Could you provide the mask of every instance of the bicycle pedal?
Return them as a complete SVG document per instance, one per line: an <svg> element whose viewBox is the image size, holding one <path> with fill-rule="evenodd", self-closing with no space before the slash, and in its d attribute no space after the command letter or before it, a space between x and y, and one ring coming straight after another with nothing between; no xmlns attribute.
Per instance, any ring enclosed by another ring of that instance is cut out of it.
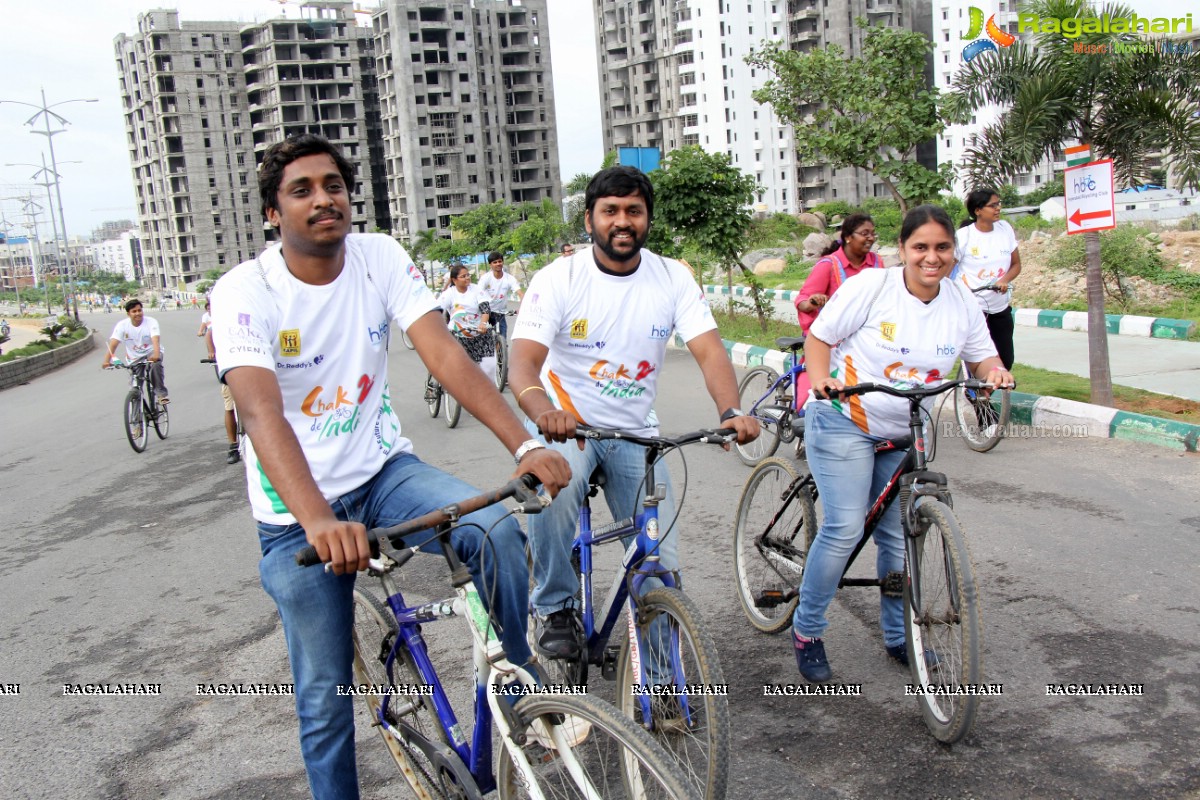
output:
<svg viewBox="0 0 1200 800"><path fill-rule="evenodd" d="M785 603L786 599L785 593L780 590L765 590L756 594L754 600L755 607L762 609L774 608Z"/></svg>
<svg viewBox="0 0 1200 800"><path fill-rule="evenodd" d="M880 586L881 594L885 596L894 597L903 597L904 575L902 572L889 572L881 582Z"/></svg>
<svg viewBox="0 0 1200 800"><path fill-rule="evenodd" d="M605 649L601 664L601 675L606 680L614 680L618 662L620 650L618 646L610 646Z"/></svg>

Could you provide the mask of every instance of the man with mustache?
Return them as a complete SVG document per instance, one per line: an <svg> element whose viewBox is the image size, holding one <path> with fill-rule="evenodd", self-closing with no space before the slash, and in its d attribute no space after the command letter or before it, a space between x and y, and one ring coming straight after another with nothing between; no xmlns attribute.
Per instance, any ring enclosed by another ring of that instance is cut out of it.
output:
<svg viewBox="0 0 1200 800"><path fill-rule="evenodd" d="M677 330L698 363L715 406L714 427L734 428L743 443L758 437L758 421L741 413L735 374L702 291L686 266L643 249L652 221L654 194L648 177L633 167L619 166L602 171L592 178L585 195L585 224L594 241L593 247L559 259L537 273L530 284L513 331L509 384L528 420L527 429L541 434L548 447L564 455L571 467L572 480L546 512L528 520L535 586L531 594L537 622L537 650L548 658L575 658L580 653L582 625L574 600L580 585L570 563L571 542L590 474L599 466L606 476L605 498L616 520L627 517L642 506L645 450L624 440L573 442L577 422L647 436L658 435L658 422L653 406L668 338ZM667 480L667 499L659 505L659 530L672 532L662 540L659 553L663 567L677 569L674 498ZM656 587L658 581L645 581L646 592Z"/></svg>
<svg viewBox="0 0 1200 800"><path fill-rule="evenodd" d="M305 134L272 146L266 152L258 174L264 214L282 241L220 278L212 293L212 330L220 375L231 390L249 439L245 454L249 493L263 555L258 567L264 588L276 603L282 621L294 680L301 748L314 798L357 798L352 697L339 689L352 683L353 590L356 571L367 569L370 552L365 530L394 525L479 493L473 487L417 459L393 409L386 367L390 325L399 323L434 376L516 456L516 473L534 473L552 496L570 477L565 461L531 438L491 382L446 330L438 304L407 253L390 235L350 233L354 168L325 138ZM450 540L498 622L506 654L515 665L527 663L528 579L521 528L501 506L466 515ZM297 567L294 554L310 543L328 569Z"/></svg>

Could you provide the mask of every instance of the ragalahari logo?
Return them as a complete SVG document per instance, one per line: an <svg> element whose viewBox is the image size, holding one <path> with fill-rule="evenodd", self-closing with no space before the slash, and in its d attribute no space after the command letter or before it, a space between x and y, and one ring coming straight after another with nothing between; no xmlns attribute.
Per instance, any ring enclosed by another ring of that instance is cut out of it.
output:
<svg viewBox="0 0 1200 800"><path fill-rule="evenodd" d="M976 57L985 52L997 52L997 46L1008 48L1015 42L1017 38L1002 29L996 24L995 15L988 17L985 26L983 10L971 5L969 9L969 30L961 36L964 41L973 40L964 49L962 55L964 62L969 62ZM982 32L986 32L988 38L984 39L979 38Z"/></svg>

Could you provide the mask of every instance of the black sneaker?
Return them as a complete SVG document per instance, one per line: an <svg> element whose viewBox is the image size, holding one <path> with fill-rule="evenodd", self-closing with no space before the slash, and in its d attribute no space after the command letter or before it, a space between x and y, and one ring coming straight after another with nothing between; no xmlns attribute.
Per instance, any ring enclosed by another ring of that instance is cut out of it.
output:
<svg viewBox="0 0 1200 800"><path fill-rule="evenodd" d="M543 656L555 659L578 659L581 655L582 622L579 612L574 609L562 609L545 616L535 615L537 650Z"/></svg>
<svg viewBox="0 0 1200 800"><path fill-rule="evenodd" d="M807 641L801 641L794 633L793 641L798 669L803 677L809 682L820 683L829 681L833 676L825 653L822 639L818 638Z"/></svg>
<svg viewBox="0 0 1200 800"><path fill-rule="evenodd" d="M908 657L906 645L887 646L885 648L889 656L903 666L908 667L910 662ZM927 668L932 671L936 671L940 664L940 660L935 651L931 649L927 648L924 653Z"/></svg>
<svg viewBox="0 0 1200 800"><path fill-rule="evenodd" d="M230 465L238 463L240 461L239 446L236 444L230 444L228 448L227 460L226 463Z"/></svg>

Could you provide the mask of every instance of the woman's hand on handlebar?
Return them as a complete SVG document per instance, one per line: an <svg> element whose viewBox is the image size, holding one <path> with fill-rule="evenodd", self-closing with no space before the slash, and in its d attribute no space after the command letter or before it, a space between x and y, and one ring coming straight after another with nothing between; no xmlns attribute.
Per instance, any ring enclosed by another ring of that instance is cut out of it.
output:
<svg viewBox="0 0 1200 800"><path fill-rule="evenodd" d="M833 395L840 395L840 391L845 388L845 384L841 381L835 378L827 378L817 381L813 381L811 385L817 399L833 399Z"/></svg>
<svg viewBox="0 0 1200 800"><path fill-rule="evenodd" d="M998 366L991 369L984 380L991 385L992 389L1010 389L1015 388L1016 383L1013 375L1001 366ZM990 389L986 391L990 394Z"/></svg>

